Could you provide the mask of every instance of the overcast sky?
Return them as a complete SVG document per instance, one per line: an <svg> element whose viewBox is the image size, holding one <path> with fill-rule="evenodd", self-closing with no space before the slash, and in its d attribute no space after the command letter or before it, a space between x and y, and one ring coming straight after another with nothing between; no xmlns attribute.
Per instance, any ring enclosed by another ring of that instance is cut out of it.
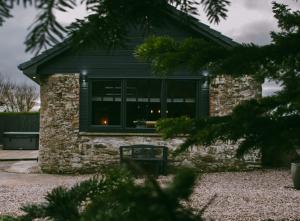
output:
<svg viewBox="0 0 300 221"><path fill-rule="evenodd" d="M278 29L275 19L273 18L271 0L232 0L232 4L229 9L228 18L217 25L213 24L209 24L203 14L199 16L201 22L208 24L213 28L219 31L238 42L253 42L260 45L268 44L270 41L270 31ZM31 81L20 72L17 67L19 64L30 59L33 55L25 52L24 40L27 33L27 29L34 19L36 15L36 10L29 8L26 9L19 7L13 10L14 17L8 20L0 29L0 73L15 79L20 82L26 82L30 83ZM72 12L67 14L59 13L57 15L59 20L67 25L77 17L83 17L85 13L83 8L78 8ZM293 0L283 0L279 1L290 5L294 9L300 9L300 2L296 2ZM264 88L264 93L268 93L278 87L271 84L266 85Z"/></svg>

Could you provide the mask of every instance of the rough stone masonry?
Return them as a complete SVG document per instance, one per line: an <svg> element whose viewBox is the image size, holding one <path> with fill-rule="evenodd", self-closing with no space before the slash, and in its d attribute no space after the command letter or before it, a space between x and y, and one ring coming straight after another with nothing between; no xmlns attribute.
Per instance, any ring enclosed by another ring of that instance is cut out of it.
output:
<svg viewBox="0 0 300 221"><path fill-rule="evenodd" d="M94 172L104 166L114 165L119 163L119 146L134 144L144 144L165 145L172 149L176 148L182 143L184 138L177 138L170 140L163 140L158 134L141 134L85 133L79 131L79 95L80 89L79 74L58 74L60 73L44 77L41 82L40 138L39 165L43 172L52 173L79 173ZM235 106L244 100L252 98L259 98L261 95L261 86L249 77L241 79L233 79L229 77L219 76L210 83L210 116L222 116L230 113ZM219 143L210 147L192 147L190 152L181 157L179 162L197 165L200 159L196 156L208 156L216 162L218 161L222 162L227 159L234 159L236 146L229 143ZM249 156L248 160L256 160L254 156Z"/></svg>

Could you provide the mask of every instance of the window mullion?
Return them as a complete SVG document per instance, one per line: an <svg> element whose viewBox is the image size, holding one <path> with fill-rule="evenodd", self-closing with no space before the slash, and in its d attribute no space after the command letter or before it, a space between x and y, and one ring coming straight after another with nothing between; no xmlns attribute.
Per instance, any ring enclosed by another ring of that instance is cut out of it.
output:
<svg viewBox="0 0 300 221"><path fill-rule="evenodd" d="M88 95L87 108L88 115L87 120L87 122L89 128L92 123L92 116L91 118L92 114L92 80L88 79L88 93L87 91Z"/></svg>
<svg viewBox="0 0 300 221"><path fill-rule="evenodd" d="M164 118L166 117L167 106L167 102L166 100L167 98L166 93L167 91L166 80L163 79L161 82L161 117Z"/></svg>
<svg viewBox="0 0 300 221"><path fill-rule="evenodd" d="M122 86L121 84L122 89L121 104L122 109L121 114L121 126L124 130L126 127L126 96L127 84L126 80L122 80Z"/></svg>
<svg viewBox="0 0 300 221"><path fill-rule="evenodd" d="M197 80L196 87L196 103L195 101L196 109L196 113L195 118L198 119L199 119L200 115L200 111L201 97L201 84L200 80Z"/></svg>

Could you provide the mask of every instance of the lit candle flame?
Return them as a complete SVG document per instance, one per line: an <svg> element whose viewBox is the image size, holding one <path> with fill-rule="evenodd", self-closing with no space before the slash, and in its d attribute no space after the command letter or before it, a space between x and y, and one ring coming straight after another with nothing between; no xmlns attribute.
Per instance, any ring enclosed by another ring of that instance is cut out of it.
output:
<svg viewBox="0 0 300 221"><path fill-rule="evenodd" d="M108 119L101 119L100 123L101 121L101 125L108 125Z"/></svg>

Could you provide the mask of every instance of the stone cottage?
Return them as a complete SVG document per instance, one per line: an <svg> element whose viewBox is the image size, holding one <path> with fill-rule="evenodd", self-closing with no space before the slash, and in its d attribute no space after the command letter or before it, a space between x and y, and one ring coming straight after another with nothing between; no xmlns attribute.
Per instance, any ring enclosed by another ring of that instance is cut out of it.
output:
<svg viewBox="0 0 300 221"><path fill-rule="evenodd" d="M134 57L133 52L136 46L143 42L144 37L141 32L134 30L130 35L130 41L128 47L108 52L104 49L93 49L89 48L78 51L73 50L67 42L62 43L44 52L19 66L23 73L40 85L41 106L40 115L40 132L39 163L41 168L44 172L57 173L90 172L104 165L116 164L119 160L119 146L131 144L150 144L165 145L171 148L176 148L184 138L179 138L165 141L156 133L154 128L157 120L162 117L176 117L184 115L197 118L203 116L218 116L225 115L231 112L234 106L243 100L261 96L261 89L259 85L249 78L233 79L221 76L210 83L205 75L201 73L192 75L184 71L180 71L166 78L161 78L152 74L149 64L139 61ZM187 37L193 37L202 38L224 47L233 47L238 44L234 41L195 19L191 19L188 23L184 23L178 14L168 13L169 18L165 25L152 31L151 35L168 35L180 40Z"/></svg>

